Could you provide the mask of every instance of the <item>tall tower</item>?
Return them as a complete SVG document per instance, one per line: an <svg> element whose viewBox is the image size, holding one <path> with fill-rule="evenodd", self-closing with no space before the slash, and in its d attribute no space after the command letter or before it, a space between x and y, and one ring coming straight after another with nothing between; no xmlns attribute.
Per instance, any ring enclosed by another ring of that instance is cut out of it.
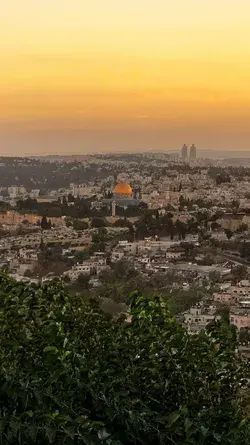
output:
<svg viewBox="0 0 250 445"><path fill-rule="evenodd" d="M187 159L188 149L187 145L185 144L184 144L181 151L181 155L183 160L186 160Z"/></svg>
<svg viewBox="0 0 250 445"><path fill-rule="evenodd" d="M113 177L113 187L114 189L117 184L117 174L115 173Z"/></svg>
<svg viewBox="0 0 250 445"><path fill-rule="evenodd" d="M192 144L190 148L190 160L196 160L196 148L194 144Z"/></svg>

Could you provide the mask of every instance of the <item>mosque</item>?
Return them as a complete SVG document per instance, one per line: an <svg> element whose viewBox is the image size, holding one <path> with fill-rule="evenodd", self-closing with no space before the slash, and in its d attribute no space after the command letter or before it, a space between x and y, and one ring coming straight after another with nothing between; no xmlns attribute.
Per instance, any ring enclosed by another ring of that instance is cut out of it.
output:
<svg viewBox="0 0 250 445"><path fill-rule="evenodd" d="M102 203L113 207L112 212L113 214L115 206L124 207L122 208L127 208L131 206L139 206L141 202L141 198L140 200L137 192L136 198L130 185L125 183L120 183L116 184L113 190L113 196L110 198L103 199Z"/></svg>
<svg viewBox="0 0 250 445"><path fill-rule="evenodd" d="M118 183L113 190L114 201L115 200L120 200L120 199L124 200L129 199L129 201L132 197L133 193L132 189L129 184L123 183Z"/></svg>

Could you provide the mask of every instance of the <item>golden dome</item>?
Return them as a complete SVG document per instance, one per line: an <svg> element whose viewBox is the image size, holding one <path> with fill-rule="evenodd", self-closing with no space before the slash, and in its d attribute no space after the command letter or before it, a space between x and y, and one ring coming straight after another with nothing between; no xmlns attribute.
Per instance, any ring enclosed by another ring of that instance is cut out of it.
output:
<svg viewBox="0 0 250 445"><path fill-rule="evenodd" d="M113 191L114 194L125 195L132 195L132 190L129 184L124 183L120 183L116 185Z"/></svg>

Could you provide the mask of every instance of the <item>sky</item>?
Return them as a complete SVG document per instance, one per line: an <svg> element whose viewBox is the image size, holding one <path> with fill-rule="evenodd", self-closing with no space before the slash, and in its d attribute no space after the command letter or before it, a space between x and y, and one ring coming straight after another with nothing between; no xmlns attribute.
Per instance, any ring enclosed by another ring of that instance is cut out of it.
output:
<svg viewBox="0 0 250 445"><path fill-rule="evenodd" d="M5 155L79 153L95 151L113 151L159 149L178 149L185 143L190 144L195 143L198 149L250 150L250 0L244 0L14 0L0 1L0 153Z"/></svg>

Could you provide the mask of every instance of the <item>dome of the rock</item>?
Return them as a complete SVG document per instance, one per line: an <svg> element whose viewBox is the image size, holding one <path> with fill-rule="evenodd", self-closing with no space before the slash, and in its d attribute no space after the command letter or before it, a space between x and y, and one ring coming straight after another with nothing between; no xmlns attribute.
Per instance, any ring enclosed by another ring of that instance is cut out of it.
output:
<svg viewBox="0 0 250 445"><path fill-rule="evenodd" d="M132 194L132 190L129 184L124 183L120 183L116 185L113 191L114 195L122 195L131 196Z"/></svg>

